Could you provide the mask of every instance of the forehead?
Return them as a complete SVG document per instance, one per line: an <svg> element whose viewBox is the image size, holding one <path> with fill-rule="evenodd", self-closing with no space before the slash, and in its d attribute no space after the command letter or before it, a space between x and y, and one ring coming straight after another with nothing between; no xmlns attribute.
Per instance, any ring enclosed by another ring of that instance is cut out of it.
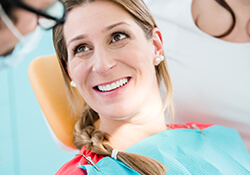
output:
<svg viewBox="0 0 250 175"><path fill-rule="evenodd" d="M93 31L92 29L101 31L104 28L113 24L117 23L124 22L132 26L137 25L138 28L138 26L132 16L124 9L118 5L112 2L108 1L95 1L90 3L78 6L72 9L68 14L66 22L64 25L64 32L66 41L72 37L81 33Z"/></svg>

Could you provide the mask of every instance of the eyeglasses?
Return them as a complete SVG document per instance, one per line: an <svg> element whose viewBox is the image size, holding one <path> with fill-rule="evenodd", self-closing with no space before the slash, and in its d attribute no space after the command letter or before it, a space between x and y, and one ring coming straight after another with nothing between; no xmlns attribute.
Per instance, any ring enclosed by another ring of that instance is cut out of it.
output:
<svg viewBox="0 0 250 175"><path fill-rule="evenodd" d="M38 22L39 26L46 30L50 29L59 24L63 24L65 22L66 16L66 9L64 4L61 0L57 0L52 4L45 10L38 10L31 7L27 5L20 1L12 1L12 5L26 10L36 14L38 15Z"/></svg>

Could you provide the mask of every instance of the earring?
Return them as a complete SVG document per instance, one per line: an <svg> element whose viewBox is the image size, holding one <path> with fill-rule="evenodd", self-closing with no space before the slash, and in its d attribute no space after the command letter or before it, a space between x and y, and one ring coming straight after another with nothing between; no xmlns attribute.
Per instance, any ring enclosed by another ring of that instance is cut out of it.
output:
<svg viewBox="0 0 250 175"><path fill-rule="evenodd" d="M158 64L164 60L164 56L162 55L160 56L155 58L155 62Z"/></svg>
<svg viewBox="0 0 250 175"><path fill-rule="evenodd" d="M70 84L72 87L76 87L76 83L73 81L71 81Z"/></svg>

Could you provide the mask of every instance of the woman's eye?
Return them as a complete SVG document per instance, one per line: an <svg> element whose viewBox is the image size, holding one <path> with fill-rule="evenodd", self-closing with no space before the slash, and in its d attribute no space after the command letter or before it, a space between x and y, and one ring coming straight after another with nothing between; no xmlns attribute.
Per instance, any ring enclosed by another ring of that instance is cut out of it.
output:
<svg viewBox="0 0 250 175"><path fill-rule="evenodd" d="M115 34L112 39L111 43L114 43L121 40L126 38L127 36L124 34L120 34L122 33L118 34Z"/></svg>
<svg viewBox="0 0 250 175"><path fill-rule="evenodd" d="M80 45L76 47L74 51L75 54L88 51L91 50L85 45Z"/></svg>

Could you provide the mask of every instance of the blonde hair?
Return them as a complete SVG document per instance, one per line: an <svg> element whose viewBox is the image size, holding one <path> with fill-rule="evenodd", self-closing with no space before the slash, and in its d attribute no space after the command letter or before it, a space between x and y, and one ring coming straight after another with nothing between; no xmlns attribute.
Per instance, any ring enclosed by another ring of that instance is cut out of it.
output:
<svg viewBox="0 0 250 175"><path fill-rule="evenodd" d="M71 79L67 71L67 61L68 57L67 50L64 38L63 29L63 25L58 25L53 30L53 39L56 52L63 74L68 95L68 99L70 103L73 111L75 115L80 116L78 120L75 125L74 136L74 143L77 148L80 149L84 146L88 149L98 154L110 156L113 149L110 145L108 141L108 134L98 130L95 128L94 124L99 118L98 114L85 103L83 99L79 93L76 88L71 88L70 83ZM142 0L108 0L120 6L125 10L133 17L137 24L141 27L144 32L147 39L152 39L152 30L157 27L156 23ZM166 173L165 166L159 162L151 158L135 154L123 152L118 152L117 159L121 161L133 169L141 174L148 175L154 174L161 175ZM166 61L162 61L159 65L155 67L158 84L160 84L163 80L167 90L167 97L164 106L164 111L168 108L171 113L173 113L172 96L172 87L170 77L168 72L167 67ZM65 4L68 12L77 6L82 5L88 3L94 2L96 0L65 0Z"/></svg>

